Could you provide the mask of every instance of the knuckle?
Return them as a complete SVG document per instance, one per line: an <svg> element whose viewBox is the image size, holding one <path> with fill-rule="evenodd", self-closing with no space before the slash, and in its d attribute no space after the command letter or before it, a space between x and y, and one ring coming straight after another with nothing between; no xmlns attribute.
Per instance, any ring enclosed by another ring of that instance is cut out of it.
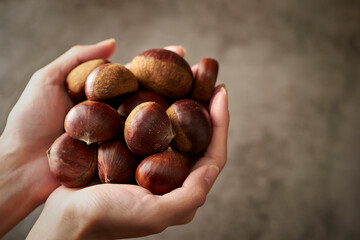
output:
<svg viewBox="0 0 360 240"><path fill-rule="evenodd" d="M40 69L39 69L32 75L31 79L38 79L42 78L45 74L45 70L46 69L42 68Z"/></svg>
<svg viewBox="0 0 360 240"><path fill-rule="evenodd" d="M84 47L81 45L75 45L71 47L68 51L68 52L76 54L77 52L82 51L80 50Z"/></svg>
<svg viewBox="0 0 360 240"><path fill-rule="evenodd" d="M47 75L47 71L45 67L43 68L42 68L38 70L31 76L30 81L33 84L41 84L43 82Z"/></svg>
<svg viewBox="0 0 360 240"><path fill-rule="evenodd" d="M149 229L149 233L151 234L155 234L159 233L163 231L167 228L167 225L158 223L157 222L153 222L148 228Z"/></svg>
<svg viewBox="0 0 360 240"><path fill-rule="evenodd" d="M206 194L202 192L198 192L198 193L194 195L194 204L198 207L199 207L203 206L206 200Z"/></svg>
<svg viewBox="0 0 360 240"><path fill-rule="evenodd" d="M144 219L143 224L144 230L150 234L155 234L159 233L163 231L169 226L169 222L167 221L166 220L165 216L160 210L160 206L156 206L158 207L154 207L155 210L151 215Z"/></svg>
<svg viewBox="0 0 360 240"><path fill-rule="evenodd" d="M191 222L194 218L196 213L196 210L194 211L188 215L183 219L182 224L187 224Z"/></svg>

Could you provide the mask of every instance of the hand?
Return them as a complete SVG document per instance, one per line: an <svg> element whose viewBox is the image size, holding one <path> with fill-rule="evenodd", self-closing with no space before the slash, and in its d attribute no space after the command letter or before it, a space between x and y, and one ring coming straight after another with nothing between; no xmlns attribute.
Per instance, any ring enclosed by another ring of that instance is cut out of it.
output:
<svg viewBox="0 0 360 240"><path fill-rule="evenodd" d="M32 76L20 98L8 116L8 120L4 131L0 138L0 161L1 165L0 172L0 237L35 208L46 200L49 195L59 184L50 173L45 152L63 131L63 122L66 114L72 105L71 101L66 93L64 84L67 74L77 65L88 60L97 58L108 59L113 53L115 49L115 41L111 39L94 45L73 47L63 55L45 67L39 70Z"/></svg>
<svg viewBox="0 0 360 240"><path fill-rule="evenodd" d="M188 223L192 220L198 208L204 204L206 197L219 173L225 165L227 157L227 138L229 122L228 101L225 86L221 85L217 87L210 103L210 114L213 124L213 135L212 140L203 157L198 160L191 172L181 187L161 196L154 195L147 190L139 186L122 184L101 184L79 189L72 189L64 187L57 188L50 196L38 220L29 234L28 239L55 239L65 235L70 239L107 239L137 237L158 233L170 226ZM171 47L169 49L183 55L185 55L181 48ZM196 65L192 69L196 72Z"/></svg>
<svg viewBox="0 0 360 240"><path fill-rule="evenodd" d="M60 187L50 197L41 216L30 233L29 238L36 236L48 238L66 235L70 237L113 237L142 236L161 231L171 225L186 223L192 219L198 207L202 205L208 192L220 169L224 166L226 159L226 144L228 123L227 98L224 89L219 87L211 105L211 114L214 124L214 138L205 155L196 165L182 187L162 196L155 196L141 187L128 185L97 185L79 190ZM50 64L34 74L19 100L9 115L6 127L0 138L0 159L2 166L0 170L0 219L2 223L0 230L0 237L46 199L53 190L58 187L58 183L49 172L45 151L49 148L52 143L63 131L63 121L66 114L72 105L64 87L65 78L69 71L82 62L92 59L99 58L107 59L113 54L115 47L114 40L108 40L95 45L74 47ZM167 48L183 55L183 49L172 46ZM110 229L105 236L103 230ZM117 211L112 211L115 206Z"/></svg>

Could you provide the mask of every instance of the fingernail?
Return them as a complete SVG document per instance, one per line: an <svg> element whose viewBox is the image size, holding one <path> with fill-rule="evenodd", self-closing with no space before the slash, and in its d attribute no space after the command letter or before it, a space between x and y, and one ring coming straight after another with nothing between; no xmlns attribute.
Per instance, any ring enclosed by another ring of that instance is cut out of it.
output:
<svg viewBox="0 0 360 240"><path fill-rule="evenodd" d="M224 83L219 91L223 93L223 99L225 103L226 108L230 107L229 106L228 100L228 96L227 93L228 95L227 89L225 85Z"/></svg>
<svg viewBox="0 0 360 240"><path fill-rule="evenodd" d="M109 45L115 43L115 39L114 38L111 38L104 40L97 43L97 45Z"/></svg>
<svg viewBox="0 0 360 240"><path fill-rule="evenodd" d="M219 167L215 165L209 165L205 174L204 178L206 182L207 182L209 187L211 187L216 179L219 173Z"/></svg>
<svg viewBox="0 0 360 240"><path fill-rule="evenodd" d="M220 91L226 95L227 95L227 90L225 84L223 84L220 90Z"/></svg>

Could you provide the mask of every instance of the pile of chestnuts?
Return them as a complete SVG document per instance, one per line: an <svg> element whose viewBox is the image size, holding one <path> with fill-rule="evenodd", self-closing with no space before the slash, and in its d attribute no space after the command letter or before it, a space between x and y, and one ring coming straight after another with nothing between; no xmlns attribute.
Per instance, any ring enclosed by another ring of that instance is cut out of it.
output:
<svg viewBox="0 0 360 240"><path fill-rule="evenodd" d="M202 59L198 64L198 69L194 77L190 66L183 57L171 51L163 49L151 49L137 55L132 61L129 68L119 64L99 59L92 60L82 63L71 71L66 78L66 88L74 104L67 114L64 123L65 132L57 138L47 152L50 170L62 185L69 187L77 187L86 186L95 176L103 183L137 184L147 189L153 193L161 195L181 186L188 174L191 166L207 147L212 137L212 123L207 109L207 105L213 93L218 72L218 64L216 60L209 58Z"/></svg>

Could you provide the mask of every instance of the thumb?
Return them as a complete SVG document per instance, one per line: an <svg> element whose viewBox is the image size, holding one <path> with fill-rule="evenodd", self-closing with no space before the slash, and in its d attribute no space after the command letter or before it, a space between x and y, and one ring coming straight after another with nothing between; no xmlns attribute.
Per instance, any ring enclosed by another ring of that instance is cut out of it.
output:
<svg viewBox="0 0 360 240"><path fill-rule="evenodd" d="M92 45L78 45L74 46L62 55L46 66L41 70L45 70L48 76L57 76L53 78L54 83L62 84L70 71L78 65L89 60L96 59L104 59L106 60L112 56L115 50L115 39L111 38Z"/></svg>

